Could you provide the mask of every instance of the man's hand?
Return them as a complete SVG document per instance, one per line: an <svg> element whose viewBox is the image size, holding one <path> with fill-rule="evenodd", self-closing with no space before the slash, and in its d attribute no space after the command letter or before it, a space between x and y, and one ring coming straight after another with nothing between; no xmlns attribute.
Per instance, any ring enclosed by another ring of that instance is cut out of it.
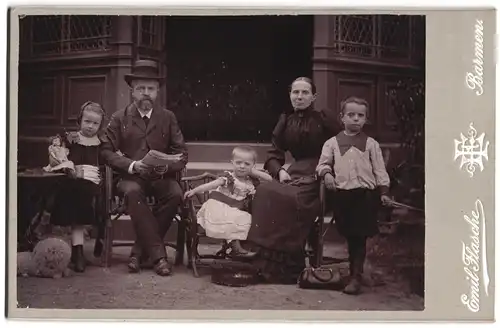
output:
<svg viewBox="0 0 500 328"><path fill-rule="evenodd" d="M325 173L324 179L325 185L327 189L332 190L336 190L334 178L332 174L331 173L327 173L326 175Z"/></svg>
<svg viewBox="0 0 500 328"><path fill-rule="evenodd" d="M151 168L150 166L145 164L141 161L139 160L134 163L134 167L133 168L134 172L136 172L140 174L146 174L150 172Z"/></svg>
<svg viewBox="0 0 500 328"><path fill-rule="evenodd" d="M282 183L286 182L291 180L291 178L287 171L283 169L282 168L279 172L279 181Z"/></svg>
<svg viewBox="0 0 500 328"><path fill-rule="evenodd" d="M382 194L381 199L383 205L387 205L391 203L392 199L388 196L387 195L383 195Z"/></svg>

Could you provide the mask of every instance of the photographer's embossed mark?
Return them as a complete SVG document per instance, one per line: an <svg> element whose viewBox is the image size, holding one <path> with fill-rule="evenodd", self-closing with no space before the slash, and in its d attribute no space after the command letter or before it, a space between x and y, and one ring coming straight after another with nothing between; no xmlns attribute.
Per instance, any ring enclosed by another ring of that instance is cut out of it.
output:
<svg viewBox="0 0 500 328"><path fill-rule="evenodd" d="M483 159L488 160L488 151L489 141L484 142L485 134L483 133L477 138L477 132L472 123L470 123L469 130L466 138L462 133L460 134L461 140L455 139L455 154L454 158L455 162L460 156L461 160L460 167L461 170L465 164L466 171L473 177L477 165L480 169L480 171L484 171Z"/></svg>
<svg viewBox="0 0 500 328"><path fill-rule="evenodd" d="M483 66L484 62L483 60L484 56L483 35L484 35L483 31L484 29L482 20L476 20L475 29L474 57L473 62L473 73L467 71L465 81L467 86L472 90L476 90L476 95L479 96L483 94Z"/></svg>
<svg viewBox="0 0 500 328"><path fill-rule="evenodd" d="M489 277L488 273L486 253L485 216L482 202L478 199L475 203L476 210L472 212L472 218L464 214L464 220L469 224L471 233L469 236L470 244L466 245L462 240L462 259L469 287L469 292L461 295L461 302L472 312L478 312L480 309L480 286L483 285L486 296L488 296Z"/></svg>

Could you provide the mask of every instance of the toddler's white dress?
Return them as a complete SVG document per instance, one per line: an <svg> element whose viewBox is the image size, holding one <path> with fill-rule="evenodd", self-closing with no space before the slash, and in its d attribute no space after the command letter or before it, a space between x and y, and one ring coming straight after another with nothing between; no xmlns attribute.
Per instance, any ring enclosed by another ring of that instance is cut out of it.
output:
<svg viewBox="0 0 500 328"><path fill-rule="evenodd" d="M251 224L251 214L247 212L231 206L221 201L213 199L208 199L202 206L197 214L197 221L205 230L207 236L213 238L229 240L246 240ZM220 178L224 179L225 183L214 190L219 192L226 196L239 201L244 200L246 197L255 193L255 187L250 178L243 180L236 178L232 172L224 172L224 175Z"/></svg>

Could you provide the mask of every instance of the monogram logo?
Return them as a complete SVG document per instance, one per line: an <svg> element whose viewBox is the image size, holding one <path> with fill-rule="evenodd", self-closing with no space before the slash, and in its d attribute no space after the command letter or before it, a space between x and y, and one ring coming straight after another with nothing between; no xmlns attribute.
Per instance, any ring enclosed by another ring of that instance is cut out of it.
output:
<svg viewBox="0 0 500 328"><path fill-rule="evenodd" d="M483 133L477 138L477 132L472 123L470 123L469 130L466 137L462 133L460 134L461 140L455 139L455 153L454 160L461 159L460 164L460 170L463 166L472 178L478 166L481 172L484 170L483 159L488 160L488 151L489 141L484 142L485 134Z"/></svg>

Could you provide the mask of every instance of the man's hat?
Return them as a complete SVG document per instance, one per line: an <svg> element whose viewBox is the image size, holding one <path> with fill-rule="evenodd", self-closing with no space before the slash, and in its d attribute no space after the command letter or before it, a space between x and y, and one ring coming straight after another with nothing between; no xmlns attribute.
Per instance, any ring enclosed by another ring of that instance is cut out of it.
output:
<svg viewBox="0 0 500 328"><path fill-rule="evenodd" d="M162 84L166 78L158 75L158 67L157 63L151 60L137 60L132 70L132 74L127 74L123 77L129 86L133 80L141 79L148 80L155 80Z"/></svg>

